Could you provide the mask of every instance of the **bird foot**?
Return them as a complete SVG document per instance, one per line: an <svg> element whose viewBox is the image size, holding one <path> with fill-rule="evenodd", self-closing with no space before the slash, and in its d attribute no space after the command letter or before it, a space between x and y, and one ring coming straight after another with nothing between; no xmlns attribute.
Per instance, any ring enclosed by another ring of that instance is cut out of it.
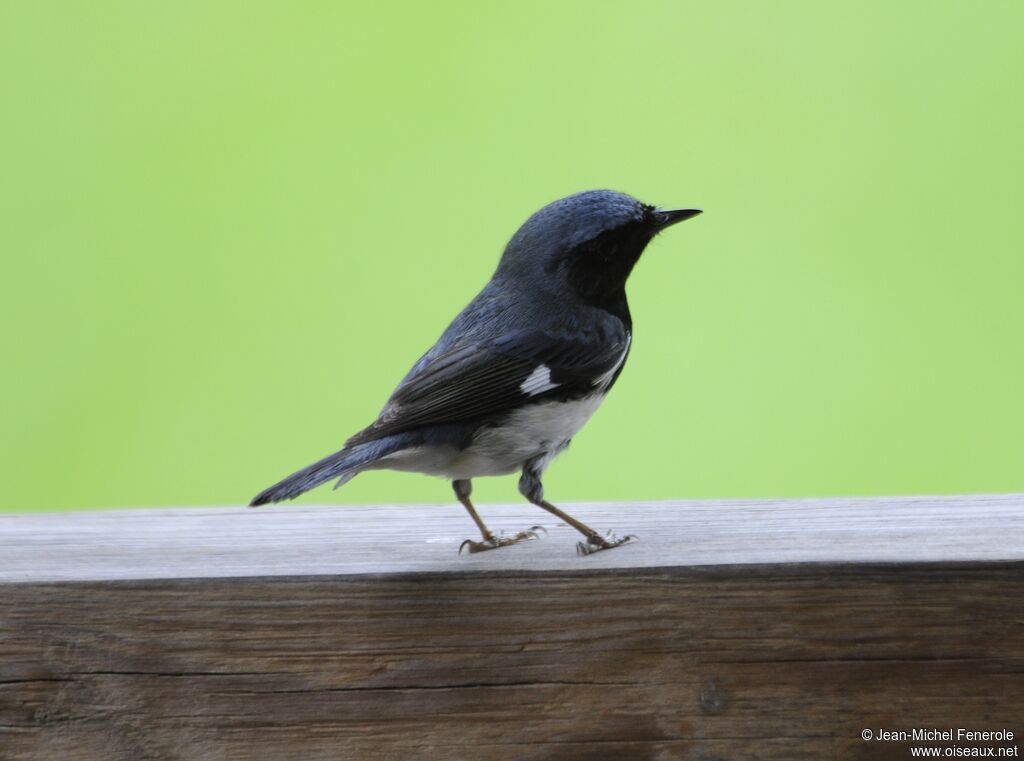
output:
<svg viewBox="0 0 1024 761"><path fill-rule="evenodd" d="M481 541L466 540L460 545L459 554L466 550L471 554L494 549L514 544L523 541L531 540L540 538L540 533L547 533L543 526L533 526L528 530L519 532L511 537L500 534L496 536L492 534Z"/></svg>
<svg viewBox="0 0 1024 761"><path fill-rule="evenodd" d="M609 530L603 537L596 533L588 536L586 542L577 542L577 554L583 556L591 554L616 547L632 540L638 539L635 535L627 535L619 539Z"/></svg>

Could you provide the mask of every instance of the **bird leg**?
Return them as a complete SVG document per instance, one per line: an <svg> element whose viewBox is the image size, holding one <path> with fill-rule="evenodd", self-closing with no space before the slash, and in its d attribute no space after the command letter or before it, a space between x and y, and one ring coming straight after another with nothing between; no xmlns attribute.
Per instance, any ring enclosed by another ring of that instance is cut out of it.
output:
<svg viewBox="0 0 1024 761"><path fill-rule="evenodd" d="M633 534L618 538L610 531L603 536L582 522L569 515L543 498L543 488L538 469L531 467L533 460L525 465L519 484L520 493L531 503L551 513L581 533L586 537L586 542L577 542L577 554L586 555L602 550L614 548L636 538Z"/></svg>
<svg viewBox="0 0 1024 761"><path fill-rule="evenodd" d="M459 553L468 548L468 552L471 554L517 543L521 541L540 538L538 532L544 532L543 526L535 526L509 537L493 534L482 520L470 500L471 488L471 483L469 479L452 481L454 491L457 498L466 509L482 534L483 539L479 542L468 540L464 541L460 547Z"/></svg>

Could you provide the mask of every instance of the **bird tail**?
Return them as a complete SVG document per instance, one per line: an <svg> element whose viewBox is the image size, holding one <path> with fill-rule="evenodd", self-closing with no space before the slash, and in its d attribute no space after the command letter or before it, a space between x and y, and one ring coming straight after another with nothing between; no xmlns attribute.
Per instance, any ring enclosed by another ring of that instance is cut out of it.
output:
<svg viewBox="0 0 1024 761"><path fill-rule="evenodd" d="M402 448L406 443L401 437L393 436L344 448L298 471L256 495L250 503L251 507L292 499L334 478L339 478L336 488L345 483L377 460Z"/></svg>

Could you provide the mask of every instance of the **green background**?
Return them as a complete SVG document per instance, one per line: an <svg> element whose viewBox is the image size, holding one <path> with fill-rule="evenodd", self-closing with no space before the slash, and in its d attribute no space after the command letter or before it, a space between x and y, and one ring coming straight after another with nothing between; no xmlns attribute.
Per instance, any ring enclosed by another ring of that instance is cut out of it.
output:
<svg viewBox="0 0 1024 761"><path fill-rule="evenodd" d="M625 2L408 3L0 2L0 222L2 349L0 452L3 509L242 503L264 486L330 451L373 418L400 377L488 278L507 239L531 212L555 198L594 186L621 189L654 204L701 206L707 213L655 240L629 282L636 329L631 361L606 405L551 470L545 485L552 500L977 492L1024 490L1024 212L1023 3ZM334 493L324 488L303 499L366 502L451 500L446 483L413 474L370 473ZM482 500L517 500L514 477L478 481Z"/></svg>

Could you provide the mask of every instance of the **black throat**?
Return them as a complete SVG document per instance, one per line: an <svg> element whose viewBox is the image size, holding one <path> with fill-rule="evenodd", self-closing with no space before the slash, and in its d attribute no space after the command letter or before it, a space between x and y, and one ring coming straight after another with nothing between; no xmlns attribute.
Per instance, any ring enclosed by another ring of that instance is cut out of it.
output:
<svg viewBox="0 0 1024 761"><path fill-rule="evenodd" d="M632 326L625 289L625 283L644 249L652 238L652 230L644 223L632 223L623 227L608 231L585 243L566 251L549 264L549 273L558 276L555 271L560 270L577 297L585 304L605 310L622 320L628 329Z"/></svg>

